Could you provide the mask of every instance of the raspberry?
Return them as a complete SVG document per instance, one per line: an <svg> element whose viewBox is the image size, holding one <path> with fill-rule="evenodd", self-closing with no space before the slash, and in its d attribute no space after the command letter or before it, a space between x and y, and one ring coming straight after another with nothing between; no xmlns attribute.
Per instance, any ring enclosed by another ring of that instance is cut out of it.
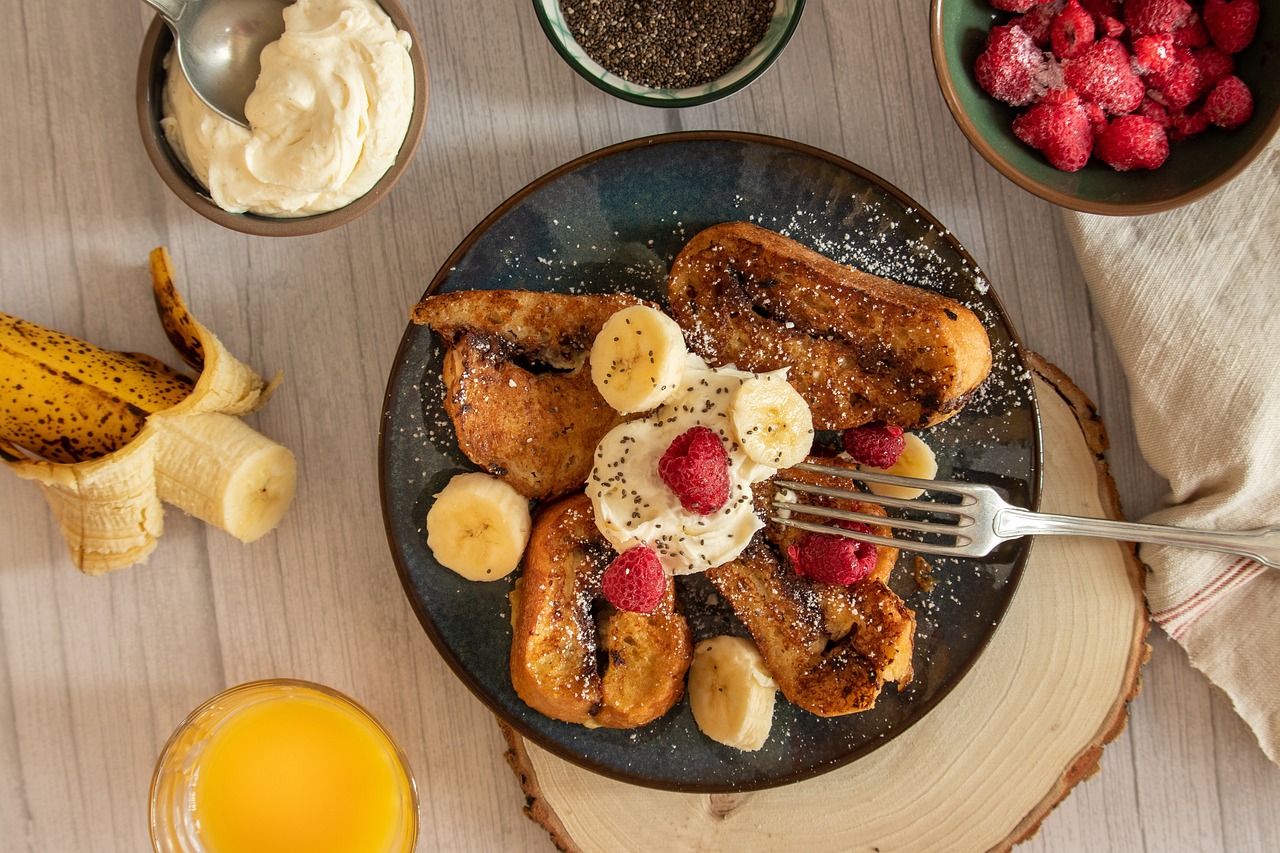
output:
<svg viewBox="0 0 1280 853"><path fill-rule="evenodd" d="M1235 64L1233 55L1225 52L1213 45L1209 45L1193 51L1194 60L1199 68L1201 75L1203 89L1211 89L1221 80L1230 75L1234 74Z"/></svg>
<svg viewBox="0 0 1280 853"><path fill-rule="evenodd" d="M605 570L602 577L602 593L608 602L620 610L642 613L651 613L665 596L667 582L666 575L656 552L648 546L640 545L629 549L614 559Z"/></svg>
<svg viewBox="0 0 1280 853"><path fill-rule="evenodd" d="M1036 46L1030 35L1016 25L1011 24L993 28L988 36L985 49L975 61L975 75L980 86L995 98L1015 106L1020 106L1033 102L1046 88L1039 80L1047 65L1046 56Z"/></svg>
<svg viewBox="0 0 1280 853"><path fill-rule="evenodd" d="M1118 19L1112 16L1103 16L1097 20L1097 28L1104 37L1117 38L1126 32L1126 27L1124 23Z"/></svg>
<svg viewBox="0 0 1280 853"><path fill-rule="evenodd" d="M1193 16L1188 23L1174 31L1173 35L1176 44L1192 48L1199 48L1207 46L1210 42L1209 33L1202 20L1199 16Z"/></svg>
<svg viewBox="0 0 1280 853"><path fill-rule="evenodd" d="M1200 69L1191 50L1181 46L1174 46L1174 64L1166 71L1153 71L1144 78L1154 97L1165 105L1172 112L1181 112L1200 96L1202 89L1202 79Z"/></svg>
<svg viewBox="0 0 1280 853"><path fill-rule="evenodd" d="M1021 13L1026 12L1043 1L1041 0L990 0L992 6L1001 11L1017 13Z"/></svg>
<svg viewBox="0 0 1280 853"><path fill-rule="evenodd" d="M1097 137L1094 152L1097 157L1118 171L1127 171L1137 169L1154 169L1163 164L1169 153L1167 134L1157 121L1140 115L1125 115L1114 119L1104 132Z"/></svg>
<svg viewBox="0 0 1280 853"><path fill-rule="evenodd" d="M730 490L727 452L718 435L706 426L695 426L678 436L666 450L659 461L659 474L664 483L676 494L685 510L704 515L719 511L727 502Z"/></svg>
<svg viewBox="0 0 1280 853"><path fill-rule="evenodd" d="M1170 112L1170 120L1173 128L1169 132L1170 141L1183 141L1204 131L1210 124L1209 120L1203 111L1193 113L1179 112Z"/></svg>
<svg viewBox="0 0 1280 853"><path fill-rule="evenodd" d="M1146 117L1154 121L1167 131L1173 126L1171 118L1165 107L1158 102L1147 96L1137 110L1136 114Z"/></svg>
<svg viewBox="0 0 1280 853"><path fill-rule="evenodd" d="M1171 33L1185 24L1192 14L1192 7L1184 0L1128 0L1124 6L1124 20L1133 35L1138 36L1160 33Z"/></svg>
<svg viewBox="0 0 1280 853"><path fill-rule="evenodd" d="M1232 74L1218 81L1206 99L1202 112L1211 123L1229 130L1234 129L1244 124L1252 116L1254 105L1252 94L1247 85L1239 78Z"/></svg>
<svg viewBox="0 0 1280 853"><path fill-rule="evenodd" d="M1014 120L1013 129L1019 139L1042 151L1051 164L1064 171L1078 171L1087 163L1094 143L1094 135L1087 110L1074 91L1070 89L1049 91L1040 101Z"/></svg>
<svg viewBox="0 0 1280 853"><path fill-rule="evenodd" d="M788 547L787 553L796 572L819 582L834 585L849 585L865 579L875 568L878 557L878 549L874 544L863 542L833 534L820 534L806 533L799 542ZM836 521L833 525L854 532L871 533L872 529L867 525L856 522Z"/></svg>
<svg viewBox="0 0 1280 853"><path fill-rule="evenodd" d="M1053 17L1062 9L1064 4L1059 0L1052 2L1042 3L1033 7L1024 14L1011 20L1010 23L1016 25L1030 35L1037 46L1043 48L1050 46L1050 28Z"/></svg>
<svg viewBox="0 0 1280 853"><path fill-rule="evenodd" d="M1260 5L1258 0L1206 0L1202 14L1204 22L1214 43L1227 53L1238 53L1251 43L1254 37L1260 15Z"/></svg>
<svg viewBox="0 0 1280 853"><path fill-rule="evenodd" d="M1095 137L1106 129L1108 125L1107 117L1105 112L1101 107L1094 103L1090 102L1084 102L1084 109L1089 120L1091 129Z"/></svg>
<svg viewBox="0 0 1280 853"><path fill-rule="evenodd" d="M1093 19L1077 0L1069 0L1068 4L1052 20L1050 28L1050 38L1054 52L1060 60L1071 59L1082 53L1093 42L1095 34L1095 24Z"/></svg>
<svg viewBox="0 0 1280 853"><path fill-rule="evenodd" d="M1128 51L1122 43L1113 38L1104 38L1088 47L1080 56L1067 64L1064 70L1064 83L1076 91L1082 99L1095 102L1112 115L1122 115L1133 111L1140 104L1146 87L1133 71Z"/></svg>
<svg viewBox="0 0 1280 853"><path fill-rule="evenodd" d="M1167 71L1172 67L1175 61L1175 45L1173 35L1165 33L1140 37L1134 40L1132 45L1134 57L1139 66L1140 73L1144 71L1154 71L1158 72Z"/></svg>
<svg viewBox="0 0 1280 853"><path fill-rule="evenodd" d="M903 429L878 421L859 427L845 430L842 436L842 443L846 452L858 463L880 468L888 468L897 462L905 447Z"/></svg>

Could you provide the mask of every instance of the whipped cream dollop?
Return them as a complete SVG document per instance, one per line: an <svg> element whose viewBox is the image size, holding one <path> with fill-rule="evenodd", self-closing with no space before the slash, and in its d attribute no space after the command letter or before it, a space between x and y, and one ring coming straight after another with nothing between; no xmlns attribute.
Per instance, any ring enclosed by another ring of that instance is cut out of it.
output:
<svg viewBox="0 0 1280 853"><path fill-rule="evenodd" d="M412 116L415 86L408 33L400 30L373 0L300 0L284 9L285 33L261 53L261 73L244 109L251 128L244 128L217 114L196 96L171 51L163 63L168 75L162 101L162 130L179 161L209 190L214 202L227 211L283 217L312 215L340 208L365 195L395 162Z"/></svg>
<svg viewBox="0 0 1280 853"><path fill-rule="evenodd" d="M772 476L777 468L751 460L737 442L729 418L730 403L740 384L756 375L729 367L712 369L697 355L689 354L679 392L643 419L628 421L614 428L599 442L586 492L592 501L597 527L619 553L642 543L654 549L668 574L699 573L737 558L764 523L754 512L751 486ZM675 493L662 481L658 468L659 459L678 436L700 424L719 434L729 456L730 496L724 508L703 516L684 509ZM786 370L775 373L785 380Z"/></svg>

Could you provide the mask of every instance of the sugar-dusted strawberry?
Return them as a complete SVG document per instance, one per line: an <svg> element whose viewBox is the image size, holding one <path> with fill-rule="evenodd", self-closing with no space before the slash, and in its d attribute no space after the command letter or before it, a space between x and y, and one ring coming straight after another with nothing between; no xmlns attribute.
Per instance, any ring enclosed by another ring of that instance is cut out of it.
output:
<svg viewBox="0 0 1280 853"><path fill-rule="evenodd" d="M1199 66L1190 48L1174 45L1174 64L1165 71L1153 71L1142 77L1154 98L1164 104L1170 112L1181 112L1200 96L1202 89L1202 79Z"/></svg>
<svg viewBox="0 0 1280 853"><path fill-rule="evenodd" d="M684 509L697 514L710 514L723 508L728 500L730 489L727 452L719 436L706 426L695 426L678 436L665 451L659 461L659 474L664 483L675 493Z"/></svg>
<svg viewBox="0 0 1280 853"><path fill-rule="evenodd" d="M1175 44L1173 36L1170 32L1145 36L1134 39L1132 44L1134 60L1140 73L1154 71L1159 72L1168 71L1173 65L1175 61Z"/></svg>
<svg viewBox="0 0 1280 853"><path fill-rule="evenodd" d="M1047 89L1041 79L1048 62L1043 51L1038 48L1031 36L1015 24L993 27L988 36L985 48L975 62L975 74L979 85L992 96L1011 105L1020 106L1032 103Z"/></svg>
<svg viewBox="0 0 1280 853"><path fill-rule="evenodd" d="M873 544L859 541L835 534L823 534L805 533L798 542L787 547L787 554L796 572L822 583L837 585L849 585L865 579L875 568L878 556L878 548ZM872 533L870 526L856 522L836 521L831 524L853 532Z"/></svg>
<svg viewBox="0 0 1280 853"><path fill-rule="evenodd" d="M1094 135L1088 112L1076 93L1070 88L1051 90L1038 102L1014 120L1013 129L1018 138L1041 151L1055 168L1067 171L1078 171L1087 163L1094 144Z"/></svg>
<svg viewBox="0 0 1280 853"><path fill-rule="evenodd" d="M1135 112L1136 114L1144 116L1154 121L1167 131L1173 126L1168 110L1161 104L1149 97L1146 97Z"/></svg>
<svg viewBox="0 0 1280 853"><path fill-rule="evenodd" d="M1110 114L1119 115L1131 112L1140 104L1146 88L1133 69L1128 50L1118 39L1104 38L1089 46L1080 56L1066 64L1064 71L1064 83L1076 91L1082 99L1095 102Z"/></svg>
<svg viewBox="0 0 1280 853"><path fill-rule="evenodd" d="M663 599L666 590L667 578L657 553L645 544L628 549L614 559L604 571L601 581L601 591L606 600L620 610L642 613L651 613Z"/></svg>
<svg viewBox="0 0 1280 853"><path fill-rule="evenodd" d="M1238 77L1229 75L1217 82L1207 97L1202 112L1211 123L1229 130L1234 129L1244 124L1253 115L1254 101L1250 88Z"/></svg>
<svg viewBox="0 0 1280 853"><path fill-rule="evenodd" d="M1116 117L1103 133L1098 136L1094 148L1094 155L1118 171L1126 171L1138 169L1155 169L1164 163L1170 151L1165 129L1152 119L1138 114Z"/></svg>
<svg viewBox="0 0 1280 853"><path fill-rule="evenodd" d="M1193 11L1189 3L1184 0L1129 0L1124 5L1124 21L1134 37L1159 33L1172 33L1187 22Z"/></svg>
<svg viewBox="0 0 1280 853"><path fill-rule="evenodd" d="M1230 75L1234 74L1235 66L1234 56L1213 45L1209 45L1192 51L1194 59L1200 71L1202 88L1208 91L1221 80Z"/></svg>
<svg viewBox="0 0 1280 853"><path fill-rule="evenodd" d="M904 430L878 421L858 427L845 430L842 436L842 444L846 452L858 463L880 468L888 468L897 462L905 447Z"/></svg>
<svg viewBox="0 0 1280 853"><path fill-rule="evenodd" d="M1069 0L1066 6L1052 18L1050 29L1050 39L1055 55L1061 60L1071 59L1082 53L1095 39L1095 25L1093 17L1083 8L1077 0Z"/></svg>
<svg viewBox="0 0 1280 853"><path fill-rule="evenodd" d="M1206 0L1202 14L1204 22L1214 43L1227 53L1238 53L1251 43L1255 35L1260 15L1260 5L1258 0Z"/></svg>
<svg viewBox="0 0 1280 853"><path fill-rule="evenodd" d="M1204 110L1189 113L1184 111L1170 112L1169 116L1173 128L1169 130L1169 139L1173 142L1180 142L1195 136L1202 132L1210 126L1210 122Z"/></svg>

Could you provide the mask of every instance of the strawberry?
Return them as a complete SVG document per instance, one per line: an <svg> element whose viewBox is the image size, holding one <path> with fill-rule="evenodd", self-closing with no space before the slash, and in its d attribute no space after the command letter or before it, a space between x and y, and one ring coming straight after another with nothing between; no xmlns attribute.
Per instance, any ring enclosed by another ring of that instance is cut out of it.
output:
<svg viewBox="0 0 1280 853"><path fill-rule="evenodd" d="M1031 36L1015 24L993 27L988 36L985 48L976 60L975 73L979 85L992 96L1011 105L1019 106L1034 102L1046 88L1040 80L1047 65L1046 56L1036 46Z"/></svg>
<svg viewBox="0 0 1280 853"><path fill-rule="evenodd" d="M1051 164L1064 171L1078 171L1087 163L1094 143L1094 136L1088 112L1076 93L1070 89L1050 90L1040 101L1014 120L1013 129L1019 139L1042 151Z"/></svg>
<svg viewBox="0 0 1280 853"><path fill-rule="evenodd" d="M1233 75L1229 75L1218 81L1206 99L1202 112L1211 123L1229 130L1237 128L1246 122L1252 115L1254 107L1253 96L1247 85L1239 78Z"/></svg>
<svg viewBox="0 0 1280 853"><path fill-rule="evenodd" d="M1134 37L1160 33L1172 33L1187 22L1193 11L1189 3L1184 0L1129 0L1124 5L1124 21Z"/></svg>
<svg viewBox="0 0 1280 853"><path fill-rule="evenodd" d="M878 557L878 549L874 544L862 542L835 534L823 534L805 533L798 542L787 547L787 554L796 572L822 583L837 585L849 585L865 579L875 568ZM853 532L871 533L872 529L868 525L856 522L835 521L831 524Z"/></svg>
<svg viewBox="0 0 1280 853"><path fill-rule="evenodd" d="M1163 164L1169 153L1167 134L1157 121L1141 115L1133 114L1115 118L1103 133L1098 136L1094 148L1094 155L1118 171L1138 169L1154 169Z"/></svg>
<svg viewBox="0 0 1280 853"><path fill-rule="evenodd" d="M1095 25L1093 18L1080 4L1077 0L1069 0L1068 4L1052 19L1050 27L1050 38L1054 53L1061 60L1071 59L1082 53L1094 41Z"/></svg>
<svg viewBox="0 0 1280 853"><path fill-rule="evenodd" d="M888 425L879 421L859 427L845 430L842 436L842 443L846 452L858 463L880 468L888 468L897 462L905 447L904 432L902 428Z"/></svg>
<svg viewBox="0 0 1280 853"><path fill-rule="evenodd" d="M1238 53L1251 43L1254 37L1260 15L1260 5L1258 0L1206 0L1202 14L1204 22L1213 41L1219 48L1228 53Z"/></svg>
<svg viewBox="0 0 1280 853"><path fill-rule="evenodd" d="M706 426L695 426L678 436L665 451L659 461L659 474L664 483L677 495L684 510L702 515L713 513L723 508L728 500L730 489L727 452L719 436Z"/></svg>
<svg viewBox="0 0 1280 853"><path fill-rule="evenodd" d="M662 600L666 591L667 581L666 575L656 552L645 544L628 549L614 559L604 571L601 582L603 597L619 610L642 613L651 613Z"/></svg>
<svg viewBox="0 0 1280 853"><path fill-rule="evenodd" d="M1113 38L1104 38L1088 46L1080 56L1067 64L1064 69L1064 83L1075 90L1083 100L1096 102L1111 115L1121 115L1133 111L1141 102L1146 88L1133 70L1128 51L1121 42Z"/></svg>

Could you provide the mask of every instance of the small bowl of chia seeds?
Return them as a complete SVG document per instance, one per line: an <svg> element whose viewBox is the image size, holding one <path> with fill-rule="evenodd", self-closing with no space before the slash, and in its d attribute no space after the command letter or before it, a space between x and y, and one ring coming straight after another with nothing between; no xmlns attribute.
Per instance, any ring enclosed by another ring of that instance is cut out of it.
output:
<svg viewBox="0 0 1280 853"><path fill-rule="evenodd" d="M548 0L534 0L535 12L549 40L569 66L595 86L616 97L643 105L674 108L706 104L741 90L761 75L780 55L799 23L806 0Z"/></svg>

